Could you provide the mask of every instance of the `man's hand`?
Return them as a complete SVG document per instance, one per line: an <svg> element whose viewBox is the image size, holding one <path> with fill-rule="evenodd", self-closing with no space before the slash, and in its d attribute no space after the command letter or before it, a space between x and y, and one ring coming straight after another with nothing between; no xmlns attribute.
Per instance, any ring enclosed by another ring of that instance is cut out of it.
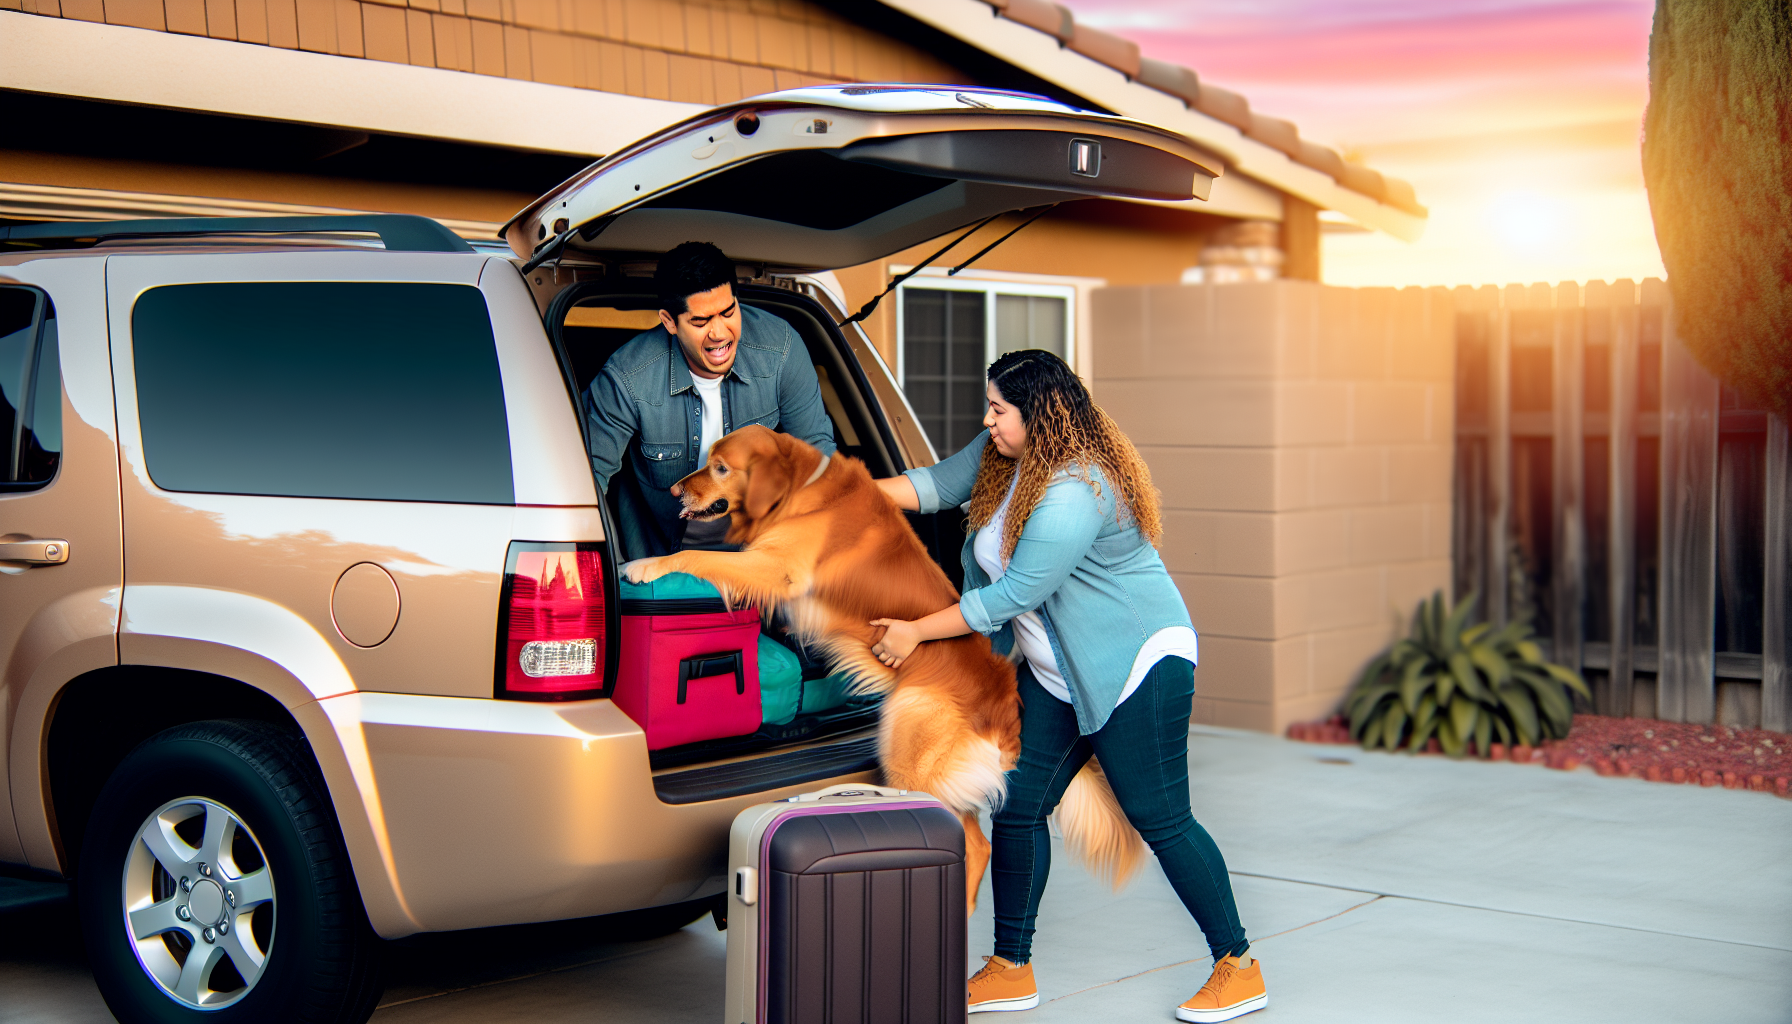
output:
<svg viewBox="0 0 1792 1024"><path fill-rule="evenodd" d="M915 622L882 618L871 620L870 625L885 627L884 636L872 645L871 651L882 663L891 668L898 668L924 639Z"/></svg>
<svg viewBox="0 0 1792 1024"><path fill-rule="evenodd" d="M624 563L619 570L623 578L629 582L638 584L651 582L667 574L666 570L660 568L659 563L663 562L663 557L648 557Z"/></svg>

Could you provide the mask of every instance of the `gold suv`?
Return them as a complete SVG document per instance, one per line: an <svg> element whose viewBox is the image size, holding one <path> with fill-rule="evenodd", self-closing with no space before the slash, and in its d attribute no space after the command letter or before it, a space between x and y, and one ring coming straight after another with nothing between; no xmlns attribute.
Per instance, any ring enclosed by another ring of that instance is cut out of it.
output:
<svg viewBox="0 0 1792 1024"><path fill-rule="evenodd" d="M0 865L72 881L95 976L111 1009L125 1021L364 1021L378 998L381 937L634 911L641 928L681 928L722 893L727 826L744 805L874 771L876 707L856 703L738 738L649 752L642 729L608 699L621 644L612 508L594 486L575 398L623 340L656 321L650 275L657 254L690 237L714 241L739 262L740 299L791 323L813 359L839 447L882 477L935 458L897 381L835 298L826 268L867 263L950 232L997 221L959 251L970 252L1018 221L1001 215L1095 195L1160 201L1203 197L1218 165L1177 135L1024 95L977 90L855 86L799 90L710 111L603 159L516 216L501 242L470 245L431 220L391 216L0 226L0 672ZM574 552L583 657L545 674L531 667L531 616L516 612L518 552ZM957 573L957 513L914 520L949 572ZM914 374L909 388L928 415L946 415L944 384Z"/></svg>

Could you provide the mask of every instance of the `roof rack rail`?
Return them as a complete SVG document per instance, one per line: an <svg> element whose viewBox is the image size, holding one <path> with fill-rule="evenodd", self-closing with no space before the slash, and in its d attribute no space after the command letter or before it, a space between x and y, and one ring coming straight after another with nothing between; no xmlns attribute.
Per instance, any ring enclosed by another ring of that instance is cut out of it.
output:
<svg viewBox="0 0 1792 1024"><path fill-rule="evenodd" d="M207 217L88 222L49 222L0 226L0 248L72 248L114 239L193 235L334 232L354 231L376 233L387 250L409 252L472 253L472 246L441 224L423 216L398 214L371 214L363 215L264 217Z"/></svg>

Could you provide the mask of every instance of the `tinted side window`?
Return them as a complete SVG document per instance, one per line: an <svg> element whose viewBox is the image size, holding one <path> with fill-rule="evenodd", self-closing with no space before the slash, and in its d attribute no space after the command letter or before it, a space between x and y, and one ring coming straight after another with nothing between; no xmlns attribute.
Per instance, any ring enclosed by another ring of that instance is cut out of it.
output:
<svg viewBox="0 0 1792 1024"><path fill-rule="evenodd" d="M514 502L502 386L488 310L478 289L457 285L373 283L229 283L166 286L144 292L133 308L132 330L139 413L148 472L158 487L173 491L497 504Z"/></svg>
<svg viewBox="0 0 1792 1024"><path fill-rule="evenodd" d="M32 288L0 287L0 491L29 490L44 486L55 477L61 454L61 387L58 342L54 310L47 296Z"/></svg>

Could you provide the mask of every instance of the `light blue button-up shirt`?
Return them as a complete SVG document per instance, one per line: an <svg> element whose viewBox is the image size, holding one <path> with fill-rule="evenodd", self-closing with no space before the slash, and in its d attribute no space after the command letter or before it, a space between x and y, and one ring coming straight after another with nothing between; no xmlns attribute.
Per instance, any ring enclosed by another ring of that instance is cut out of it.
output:
<svg viewBox="0 0 1792 1024"><path fill-rule="evenodd" d="M1159 555L1129 518L1121 523L1116 491L1097 467L1089 467L1089 476L1101 486L1099 495L1078 475L1062 472L1050 484L1026 522L1004 575L993 584L973 555L974 535L967 537L961 554L965 587L959 608L970 627L991 637L998 652L1005 654L1013 647L1012 619L1028 611L1038 610L1072 698L1081 734L1098 732L1116 707L1138 654L1152 634L1171 626L1193 626L1185 604ZM969 501L988 435L986 430L958 453L932 467L907 470L924 514Z"/></svg>

